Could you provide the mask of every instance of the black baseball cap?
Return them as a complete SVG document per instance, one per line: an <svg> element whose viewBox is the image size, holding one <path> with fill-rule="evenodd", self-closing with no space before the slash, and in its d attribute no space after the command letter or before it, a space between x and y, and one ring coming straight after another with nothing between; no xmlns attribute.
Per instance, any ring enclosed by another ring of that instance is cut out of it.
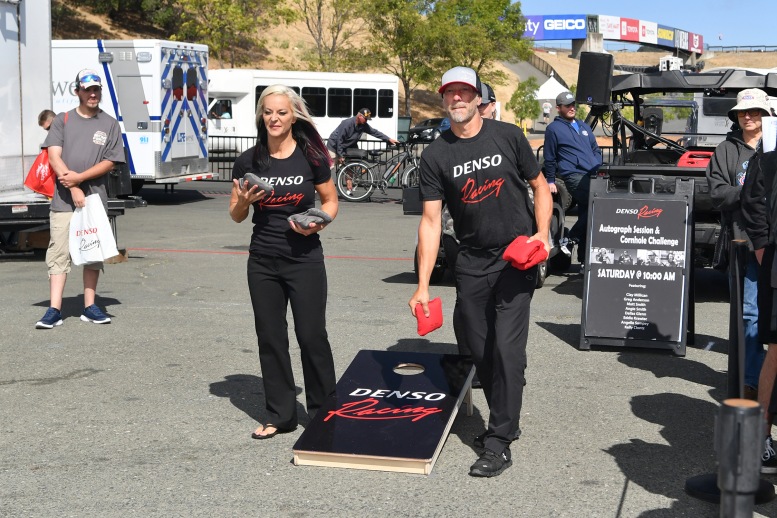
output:
<svg viewBox="0 0 777 518"><path fill-rule="evenodd" d="M361 115L364 116L365 120L369 120L372 117L370 109L366 108L362 108L356 113Z"/></svg>
<svg viewBox="0 0 777 518"><path fill-rule="evenodd" d="M481 100L480 105L488 104L492 102L496 102L495 94L491 86L485 83L481 83Z"/></svg>

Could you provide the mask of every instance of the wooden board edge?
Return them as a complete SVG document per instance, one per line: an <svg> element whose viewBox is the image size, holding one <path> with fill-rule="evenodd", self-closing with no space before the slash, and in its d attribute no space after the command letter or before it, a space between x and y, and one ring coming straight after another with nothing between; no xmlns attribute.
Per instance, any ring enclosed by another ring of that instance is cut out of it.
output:
<svg viewBox="0 0 777 518"><path fill-rule="evenodd" d="M350 455L327 453L314 453L302 451L294 451L294 464L298 466L303 465L326 467L333 467L379 471L398 472L417 474L430 474L432 461L427 460L399 459L379 457Z"/></svg>

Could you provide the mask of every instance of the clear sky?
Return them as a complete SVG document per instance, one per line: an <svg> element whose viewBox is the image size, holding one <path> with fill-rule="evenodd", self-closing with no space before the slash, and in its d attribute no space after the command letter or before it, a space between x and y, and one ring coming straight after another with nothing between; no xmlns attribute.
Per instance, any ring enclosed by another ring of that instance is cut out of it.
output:
<svg viewBox="0 0 777 518"><path fill-rule="evenodd" d="M745 1L721 0L700 1L696 0L618 0L580 0L572 2L548 2L548 0L525 0L520 2L522 15L573 14L598 14L640 19L700 34L704 37L705 46L734 46L777 45L777 3L773 0L749 0Z"/></svg>

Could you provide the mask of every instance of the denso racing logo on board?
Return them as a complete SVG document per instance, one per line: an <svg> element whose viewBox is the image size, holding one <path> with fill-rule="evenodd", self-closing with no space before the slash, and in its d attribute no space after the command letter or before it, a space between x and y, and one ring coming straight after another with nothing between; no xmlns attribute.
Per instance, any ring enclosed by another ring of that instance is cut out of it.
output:
<svg viewBox="0 0 777 518"><path fill-rule="evenodd" d="M365 397L360 400L343 402L338 408L328 411L324 421L328 421L335 417L359 420L384 420L409 419L412 423L427 417L444 411L436 406L427 406L420 401L439 401L447 398L445 393L430 393L418 391L406 391L384 389L376 390L365 388L356 388L348 396ZM389 400L415 400L416 402L407 404L393 403Z"/></svg>

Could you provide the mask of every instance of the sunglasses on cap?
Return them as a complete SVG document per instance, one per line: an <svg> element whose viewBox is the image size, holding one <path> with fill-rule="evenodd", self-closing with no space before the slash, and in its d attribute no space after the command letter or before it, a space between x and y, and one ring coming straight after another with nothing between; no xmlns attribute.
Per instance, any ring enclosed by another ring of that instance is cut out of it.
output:
<svg viewBox="0 0 777 518"><path fill-rule="evenodd" d="M89 83L96 83L101 84L101 78L98 76L93 74L89 74L84 76L79 79L79 84L81 85Z"/></svg>

